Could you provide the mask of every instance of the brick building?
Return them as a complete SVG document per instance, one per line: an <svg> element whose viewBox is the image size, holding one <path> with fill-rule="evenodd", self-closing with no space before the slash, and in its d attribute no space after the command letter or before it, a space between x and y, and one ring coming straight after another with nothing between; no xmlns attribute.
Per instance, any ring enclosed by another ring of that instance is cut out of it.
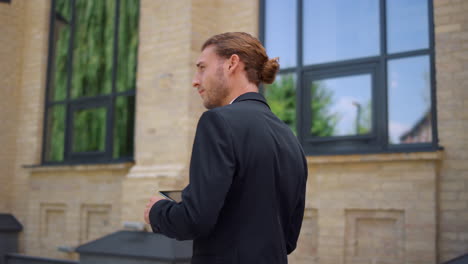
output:
<svg viewBox="0 0 468 264"><path fill-rule="evenodd" d="M271 57L280 56L282 68L277 83L264 89L274 111L295 130L308 155L309 175L306 212L298 249L290 258L291 263L441 263L468 252L468 132L468 1L458 0L379 1L375 0L343 1L160 0L120 1L1 0L0 5L0 133L0 212L14 214L24 226L20 239L20 251L29 255L76 259L76 254L57 251L58 246L76 246L120 229L125 221L142 222L143 209L149 197L159 189L179 189L186 185L191 146L198 118L204 110L198 96L191 87L194 64L203 41L213 34L229 31L245 31L259 37L265 44ZM84 14L88 9L92 16L106 18L93 39L80 31L93 23ZM401 140L424 119L424 137L414 137L409 141ZM108 47L92 46L107 41Z"/></svg>

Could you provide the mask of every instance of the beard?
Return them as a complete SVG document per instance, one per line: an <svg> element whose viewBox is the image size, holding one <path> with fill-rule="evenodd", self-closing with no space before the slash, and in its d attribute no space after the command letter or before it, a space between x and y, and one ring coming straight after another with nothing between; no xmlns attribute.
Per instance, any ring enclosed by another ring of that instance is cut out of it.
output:
<svg viewBox="0 0 468 264"><path fill-rule="evenodd" d="M218 107L223 106L225 100L229 94L229 88L225 76L224 76L221 64L216 70L216 74L214 78L210 89L206 90L206 94L203 101L204 107L208 109L212 109Z"/></svg>

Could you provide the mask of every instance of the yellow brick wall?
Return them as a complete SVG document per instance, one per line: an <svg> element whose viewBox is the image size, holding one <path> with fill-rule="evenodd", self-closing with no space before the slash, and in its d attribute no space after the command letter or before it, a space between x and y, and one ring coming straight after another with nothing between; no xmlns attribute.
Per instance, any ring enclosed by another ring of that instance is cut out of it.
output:
<svg viewBox="0 0 468 264"><path fill-rule="evenodd" d="M2 54L0 65L9 75L5 84L2 83L2 94L7 92L14 97L10 99L5 93L1 98L0 103L2 110L2 124L4 114L9 117L5 119L8 126L4 135L2 131L1 144L12 150L11 156L1 159L1 177L10 177L7 187L9 194L9 211L14 214L25 227L20 236L20 251L27 251L27 244L32 238L29 223L35 220L29 218L28 204L29 198L29 172L22 167L25 165L38 164L40 159L44 94L47 58L49 10L51 5L48 0L27 1L19 0L6 4L0 4L2 22L6 20L5 24L12 27L1 27L2 33L1 40L10 43L6 45L8 54ZM3 61L4 55L7 60ZM2 77L2 81L6 80Z"/></svg>
<svg viewBox="0 0 468 264"><path fill-rule="evenodd" d="M190 1L185 0L177 1L162 1L142 0L140 10L140 38L137 80L136 131L135 152L136 166L144 168L149 166L154 168L158 165L178 167L184 166L187 158L186 152L190 145L186 133L188 111L187 107L189 100L193 100L193 94L190 88L190 69L189 65L190 55L190 12L191 8Z"/></svg>
<svg viewBox="0 0 468 264"><path fill-rule="evenodd" d="M16 152L16 122L18 106L18 87L20 83L19 75L21 68L22 57L23 29L23 19L24 5L22 1L14 1L10 4L0 3L0 43L0 110L0 118L1 122L0 129L0 145L3 149L0 153L0 166L1 170L0 177L0 212L11 212L10 199L14 172Z"/></svg>
<svg viewBox="0 0 468 264"><path fill-rule="evenodd" d="M309 175L307 190L306 214L300 236L298 248L290 257L291 263L318 263L323 264L346 263L383 263L387 259L392 259L393 263L436 263L436 197L435 193L438 163L441 153L413 153L411 154L387 154L320 157L308 157Z"/></svg>
<svg viewBox="0 0 468 264"><path fill-rule="evenodd" d="M9 26L0 26L0 88L0 117L2 121L0 143L6 151L0 153L0 212L12 212L25 226L20 242L20 252L35 255L75 259L76 255L57 252L56 245L72 246L122 228L123 221L143 222L142 213L148 198L159 189L177 189L187 185L188 165L196 124L200 115L204 110L197 94L191 86L194 64L203 42L211 35L227 31L245 31L258 35L258 1L210 0L141 0L139 53L138 60L135 135L135 164L101 165L26 169L22 165L39 164L42 145L42 133L47 56L50 0L13 0L11 4L0 4L0 24ZM468 93L467 20L468 5L463 1L435 1L438 130L444 153L424 153L309 157L309 178L306 214L298 248L290 257L291 263L377 263L383 258L396 259L400 263L436 263L437 254L440 262L468 252L468 155L467 118ZM49 232L54 225L58 232Z"/></svg>
<svg viewBox="0 0 468 264"><path fill-rule="evenodd" d="M439 232L439 253L441 262L468 252L468 123L468 22L467 18L468 10L468 2L453 0L444 1L434 0L434 14L435 26L437 97L438 121L438 129L440 140L440 145L444 146L445 157L441 167L440 175L439 198L440 207L439 214L440 225Z"/></svg>
<svg viewBox="0 0 468 264"><path fill-rule="evenodd" d="M78 255L57 251L58 246L75 247L123 228L121 216L122 183L133 163L122 163L124 164L100 165L87 165L44 167L28 169L30 173L29 182L29 191L27 235L26 253L30 255L70 259L78 259Z"/></svg>

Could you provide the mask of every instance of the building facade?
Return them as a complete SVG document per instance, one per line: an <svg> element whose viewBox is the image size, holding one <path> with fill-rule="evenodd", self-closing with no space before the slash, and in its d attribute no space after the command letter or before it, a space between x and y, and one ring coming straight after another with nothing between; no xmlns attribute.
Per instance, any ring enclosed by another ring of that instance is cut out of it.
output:
<svg viewBox="0 0 468 264"><path fill-rule="evenodd" d="M4 150L0 155L0 212L14 214L24 226L20 239L20 252L29 255L76 260L77 254L58 251L58 247L74 247L123 228L123 222L143 222L143 210L150 196L163 189L182 189L188 182L188 168L195 127L203 109L199 96L191 86L195 61L205 40L215 34L228 31L244 31L260 37L271 57L280 56L281 70L275 85L261 87L272 108L295 132L306 150L309 169L306 210L298 248L290 257L290 263L441 263L468 252L468 132L468 16L468 2L459 0L392 1L388 0L330 1L139 0L102 1L2 0L0 4L0 143Z"/></svg>

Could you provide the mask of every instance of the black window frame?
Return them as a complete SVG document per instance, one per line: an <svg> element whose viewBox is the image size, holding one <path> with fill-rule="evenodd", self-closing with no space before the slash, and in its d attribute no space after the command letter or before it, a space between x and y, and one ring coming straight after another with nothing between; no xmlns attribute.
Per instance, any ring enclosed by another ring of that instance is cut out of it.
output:
<svg viewBox="0 0 468 264"><path fill-rule="evenodd" d="M55 28L56 14L55 12L56 0L52 0L51 3L49 29L49 39L47 69L44 112L41 165L68 165L91 164L134 162L134 143L132 147L131 155L118 158L113 158L114 137L115 103L118 97L128 96L132 96L136 99L136 84L134 89L118 92L116 85L117 73L119 40L120 4L121 0L116 0L114 18L114 23L112 75L112 88L111 92L107 94L85 97L71 98L71 83L73 71L73 46L76 27L76 16L75 7L76 0L71 0L71 19L70 23L71 29L69 43L69 51L67 59L67 75L66 98L58 101L54 101L50 99L51 85L53 81L53 69L55 49ZM73 138L73 115L76 110L99 108L106 107L105 142L105 150L101 152L72 152ZM47 125L49 117L49 108L55 105L65 105L65 121L63 161L46 161L47 139ZM141 4L140 0L137 0L139 5ZM133 108L133 115L136 110Z"/></svg>
<svg viewBox="0 0 468 264"><path fill-rule="evenodd" d="M434 29L433 4L431 0L427 0L428 4L428 26L429 48L400 52L392 54L387 54L387 17L386 0L379 0L380 42L380 49L379 54L375 56L309 65L303 66L303 4L303 0L296 0L296 66L280 69L279 74L295 74L296 83L296 126L297 136L307 155L363 154L380 153L409 152L434 151L440 150L437 128L437 113L435 65ZM325 73L333 76L338 74L345 69L352 71L358 66L375 64L376 71L374 75L372 96L373 100L372 125L376 134L372 143L361 144L367 140L361 136L324 138L310 141L307 136L307 120L311 118L309 105L310 93L306 87L311 80L318 78ZM392 59L413 57L420 55L429 55L431 108L431 122L432 142L391 145L388 141L388 104L387 75L387 62ZM260 0L259 15L259 39L265 46L266 10L267 0ZM265 91L262 86L260 92Z"/></svg>

